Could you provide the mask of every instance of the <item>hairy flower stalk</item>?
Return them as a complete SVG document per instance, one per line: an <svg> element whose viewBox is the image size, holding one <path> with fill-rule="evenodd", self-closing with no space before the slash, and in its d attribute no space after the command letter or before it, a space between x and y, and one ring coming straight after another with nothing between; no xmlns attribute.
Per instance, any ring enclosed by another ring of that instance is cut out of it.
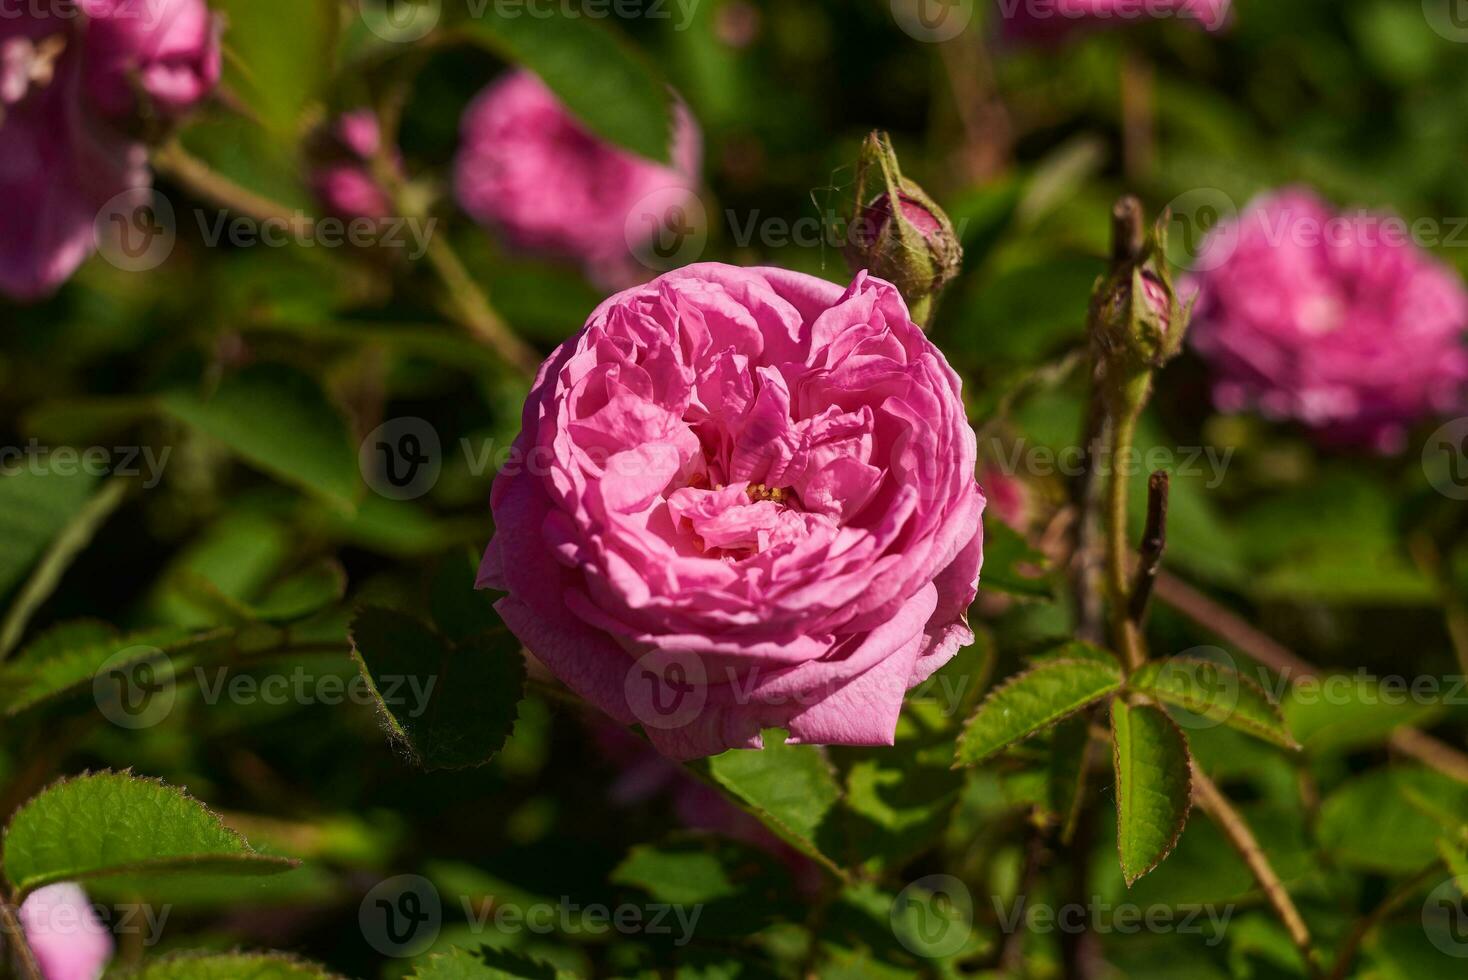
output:
<svg viewBox="0 0 1468 980"><path fill-rule="evenodd" d="M926 329L943 289L960 273L963 248L947 215L915 182L903 177L889 136L874 131L865 141L858 165L855 204L845 255L853 272L865 270L896 285L909 306L914 321Z"/></svg>

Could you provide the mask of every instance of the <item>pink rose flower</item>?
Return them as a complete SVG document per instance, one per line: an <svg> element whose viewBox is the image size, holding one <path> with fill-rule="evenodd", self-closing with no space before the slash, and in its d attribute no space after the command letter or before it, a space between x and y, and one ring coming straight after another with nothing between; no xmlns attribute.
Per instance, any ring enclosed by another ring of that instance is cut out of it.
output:
<svg viewBox="0 0 1468 980"><path fill-rule="evenodd" d="M760 729L783 726L797 743L891 744L904 695L973 639L966 622L981 566L983 496L975 480L976 436L966 420L958 377L914 322L896 288L862 272L847 289L797 272L698 263L612 297L540 368L509 463L496 478L491 500L496 529L480 570L479 585L508 593L496 606L513 633L564 683L624 725L640 722L659 751L676 758L694 758L734 747L760 747Z"/></svg>
<svg viewBox="0 0 1468 980"><path fill-rule="evenodd" d="M466 112L461 125L462 144L455 165L456 194L464 210L477 220L499 231L512 247L580 261L590 278L607 289L622 288L647 278L649 272L636 261L633 250L651 238L669 211L694 201L701 154L701 135L687 108L678 103L672 149L673 167L656 164L614 146L587 132L536 76L521 69L499 79L477 97Z"/></svg>
<svg viewBox="0 0 1468 980"><path fill-rule="evenodd" d="M987 500L988 512L1008 527L1020 533L1026 532L1033 521L1035 512L1033 490L1024 480L993 463L986 463L981 467L979 481Z"/></svg>
<svg viewBox="0 0 1468 980"><path fill-rule="evenodd" d="M1437 414L1460 411L1468 402L1468 293L1457 275L1411 242L1405 221L1363 212L1337 215L1309 190L1289 189L1256 199L1237 220L1217 225L1202 244L1196 273L1188 278L1182 294L1197 293L1192 342L1215 370L1214 399L1221 411L1254 409L1271 418L1297 420L1327 444L1368 446L1385 453L1402 449L1409 425Z"/></svg>
<svg viewBox="0 0 1468 980"><path fill-rule="evenodd" d="M45 980L98 980L112 956L113 943L110 931L99 919L82 888L73 883L60 883L38 889L29 896L19 909L19 918L27 941Z"/></svg>
<svg viewBox="0 0 1468 980"><path fill-rule="evenodd" d="M1210 31L1216 31L1224 27L1230 14L1231 0L997 0L1004 35L1012 39L1035 42L1053 41L1064 38L1076 30L1121 26L1147 20L1170 18L1198 25Z"/></svg>
<svg viewBox="0 0 1468 980"><path fill-rule="evenodd" d="M375 113L369 109L360 109L343 114L331 129L331 139L336 158L316 169L312 175L313 190L326 208L334 214L348 218L364 217L378 219L388 217L392 211L392 204L370 170L369 163L380 152L381 138L379 124Z"/></svg>
<svg viewBox="0 0 1468 980"><path fill-rule="evenodd" d="M100 208L119 193L150 183L146 149L132 134L139 130L140 97L150 112L167 117L182 112L204 97L219 79L218 27L202 0L82 0L67 14L46 11L42 5L0 2L0 154L0 271L0 291L25 301L46 296L66 280L94 249L94 222Z"/></svg>

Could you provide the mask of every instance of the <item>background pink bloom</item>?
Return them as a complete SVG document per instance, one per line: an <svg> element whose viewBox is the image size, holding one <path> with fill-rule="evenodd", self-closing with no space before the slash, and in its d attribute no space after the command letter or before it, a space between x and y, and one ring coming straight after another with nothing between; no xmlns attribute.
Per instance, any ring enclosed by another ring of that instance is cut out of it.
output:
<svg viewBox="0 0 1468 980"><path fill-rule="evenodd" d="M1175 19L1213 31L1221 29L1228 21L1232 0L996 0L1002 33L1007 37L1030 41L1050 41L1065 37L1075 30L1122 26L1158 19Z"/></svg>
<svg viewBox="0 0 1468 980"><path fill-rule="evenodd" d="M484 556L479 585L509 593L496 606L514 634L562 681L624 725L640 721L660 751L684 759L758 744L762 727L785 726L795 742L890 745L904 695L973 638L966 622L982 558L980 518L985 502L975 480L976 438L966 419L958 377L914 323L895 287L862 273L847 289L800 273L701 263L612 297L543 366L525 408L514 456L495 481L491 502L497 531ZM663 691L643 696L648 665L676 688L674 715L664 715Z"/></svg>
<svg viewBox="0 0 1468 980"><path fill-rule="evenodd" d="M461 125L462 144L456 161L455 186L460 205L475 219L498 230L514 248L579 260L593 280L607 288L620 288L646 277L648 271L637 264L630 250L641 242L628 240L628 226L638 227L646 216L649 235L666 210L694 199L701 154L701 135L683 104L677 105L671 167L659 165L615 147L586 131L534 74L517 69L489 86L468 108ZM650 206L658 212L642 216L637 211Z"/></svg>
<svg viewBox="0 0 1468 980"><path fill-rule="evenodd" d="M202 98L217 82L219 71L218 31L202 0L84 0L82 17L33 12L45 6L26 5L0 21L0 202L0 290L22 300L42 297L66 280L95 248L93 224L101 207L124 190L149 184L146 148L133 138L137 93L142 92L153 110L168 114L182 111Z"/></svg>
<svg viewBox="0 0 1468 980"><path fill-rule="evenodd" d="M19 916L27 941L46 980L98 980L111 957L113 946L111 934L98 918L83 889L74 883L61 883L38 889L27 898L19 910Z"/></svg>
<svg viewBox="0 0 1468 980"><path fill-rule="evenodd" d="M391 214L392 204L371 173L369 162L380 151L381 137L377 116L371 109L360 109L343 114L330 132L338 158L319 167L312 174L313 189L327 209L339 216L351 218L359 217L382 218Z"/></svg>
<svg viewBox="0 0 1468 980"><path fill-rule="evenodd" d="M1290 189L1259 198L1236 221L1213 228L1200 253L1200 272L1190 277L1183 293L1198 291L1193 342L1216 371L1215 402L1224 411L1255 409L1273 419L1293 419L1316 431L1326 442L1369 445L1383 452L1401 449L1408 425L1433 415L1462 409L1468 380L1468 295L1456 274L1409 241L1406 223L1360 212L1337 215L1309 190Z"/></svg>

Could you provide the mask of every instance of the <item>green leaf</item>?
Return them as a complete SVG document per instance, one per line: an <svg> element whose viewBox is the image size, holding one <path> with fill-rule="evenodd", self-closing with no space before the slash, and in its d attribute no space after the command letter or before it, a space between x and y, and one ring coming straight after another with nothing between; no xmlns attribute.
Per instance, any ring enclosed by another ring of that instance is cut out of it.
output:
<svg viewBox="0 0 1468 980"><path fill-rule="evenodd" d="M1013 743L1029 737L1120 689L1122 685L1122 672L1115 660L1057 658L1043 660L992 691L968 722L958 742L956 765L967 766L981 762Z"/></svg>
<svg viewBox="0 0 1468 980"><path fill-rule="evenodd" d="M255 365L226 378L209 398L192 391L176 391L162 397L165 409L177 419L221 441L243 459L272 476L315 493L345 511L353 509L362 487L356 456L346 424L314 380L304 374L279 365Z"/></svg>
<svg viewBox="0 0 1468 980"><path fill-rule="evenodd" d="M473 951L456 947L445 952L434 953L418 964L407 980L564 980L571 980L572 975L517 952L486 947Z"/></svg>
<svg viewBox="0 0 1468 980"><path fill-rule="evenodd" d="M108 625L89 620L62 624L41 635L12 662L0 667L0 715L12 717L36 707L86 690L111 692L107 676L119 672L129 678L146 663L152 665L153 674L148 683L154 693L170 691L174 673L216 643L223 650L232 634L228 629L198 632L176 627L161 627L121 634ZM145 704L142 710L151 710L151 705Z"/></svg>
<svg viewBox="0 0 1468 980"><path fill-rule="evenodd" d="M980 584L980 590L996 591L1021 599L1054 600L1057 595L1053 578L1047 572L1050 562L1044 554L1032 548L1021 535L1000 521L986 522L984 530L984 566Z"/></svg>
<svg viewBox="0 0 1468 980"><path fill-rule="evenodd" d="M1118 846L1123 874L1128 887L1163 861L1175 846L1186 823L1191 806L1191 773L1188 749L1184 735L1162 710L1149 704L1130 708L1120 698L1111 703L1118 824Z"/></svg>
<svg viewBox="0 0 1468 980"><path fill-rule="evenodd" d="M8 594L22 579L51 543L83 509L97 482L97 478L79 471L76 475L60 475L52 468L19 467L13 474L0 478L0 539L6 543L0 550L0 597Z"/></svg>
<svg viewBox="0 0 1468 980"><path fill-rule="evenodd" d="M672 102L668 88L651 64L619 35L602 24L584 17L483 16L463 23L460 28L464 35L504 58L532 70L592 132L647 159L668 163L673 129Z"/></svg>
<svg viewBox="0 0 1468 980"><path fill-rule="evenodd" d="M281 953L247 953L235 952L219 954L189 953L175 954L146 963L135 971L107 975L130 980L341 980L321 966Z"/></svg>
<svg viewBox="0 0 1468 980"><path fill-rule="evenodd" d="M1299 749L1290 733L1279 710L1264 689L1229 667L1201 657L1179 656L1146 664L1130 678L1130 686L1165 703L1235 728L1288 749Z"/></svg>
<svg viewBox="0 0 1468 980"><path fill-rule="evenodd" d="M1049 808L1059 821L1060 840L1067 843L1072 839L1080 814L1087 782L1087 772L1094 742L1091 737L1089 716L1076 716L1062 722L1055 727L1047 769L1047 791Z"/></svg>
<svg viewBox="0 0 1468 980"><path fill-rule="evenodd" d="M384 608L367 607L359 611L350 626L354 658L373 692L381 722L390 737L418 767L431 770L468 768L485 764L501 749L513 728L526 674L518 642L503 628L454 644L414 617Z"/></svg>
<svg viewBox="0 0 1468 980"><path fill-rule="evenodd" d="M793 744L766 732L762 751L731 750L708 760L709 770L716 781L749 806L753 813L782 838L837 873L841 873L840 867L823 850L824 833L842 794L834 773L822 750L817 746Z"/></svg>
<svg viewBox="0 0 1468 980"><path fill-rule="evenodd" d="M288 622L304 618L341 599L345 593L347 583L345 571L336 559L329 558L316 561L270 586L259 599L250 603L250 609L257 618L269 622Z"/></svg>
<svg viewBox="0 0 1468 980"><path fill-rule="evenodd" d="M224 85L234 92L279 139L295 142L307 106L321 95L331 75L340 12L334 0L215 0L214 7L226 16Z"/></svg>
<svg viewBox="0 0 1468 980"><path fill-rule="evenodd" d="M275 874L295 866L295 861L258 854L243 837L226 827L215 814L177 788L125 773L101 772L54 783L15 812L4 834L3 859L6 877L21 896L47 884L105 876L195 871L232 874Z"/></svg>
<svg viewBox="0 0 1468 980"><path fill-rule="evenodd" d="M693 905L703 904L734 896L738 891L716 853L702 848L686 848L676 849L665 846L641 845L634 847L611 874L610 881L641 888L659 902Z"/></svg>
<svg viewBox="0 0 1468 980"><path fill-rule="evenodd" d="M1349 673L1297 678L1282 703L1282 712L1290 731L1308 753L1318 754L1384 743L1398 727L1430 725L1445 710L1443 700L1458 693L1456 681L1436 684L1431 697L1415 698L1406 688L1384 683L1374 678Z"/></svg>
<svg viewBox="0 0 1468 980"><path fill-rule="evenodd" d="M63 575L80 552L89 544L96 532L124 500L129 486L123 478L115 477L106 483L79 508L51 542L41 560L0 625L0 659L4 658L20 640L31 617L56 589Z"/></svg>
<svg viewBox="0 0 1468 980"><path fill-rule="evenodd" d="M1421 767L1406 767L1399 769L1376 769L1346 781L1321 803L1317 827L1318 840L1335 861L1352 869L1390 874L1414 872L1437 857L1434 841L1442 835L1442 824L1413 800L1410 793L1451 794L1447 799L1461 814L1468 803L1468 788Z"/></svg>
<svg viewBox="0 0 1468 980"><path fill-rule="evenodd" d="M1457 841L1446 838L1438 838L1435 845L1439 855L1456 882L1463 886L1468 886L1468 849L1462 841Z"/></svg>

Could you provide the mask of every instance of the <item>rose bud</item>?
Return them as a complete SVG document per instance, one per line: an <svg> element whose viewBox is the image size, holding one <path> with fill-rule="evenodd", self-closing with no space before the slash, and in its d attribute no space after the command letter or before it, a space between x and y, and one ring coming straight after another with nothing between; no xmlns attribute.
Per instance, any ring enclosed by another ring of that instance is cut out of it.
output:
<svg viewBox="0 0 1468 980"><path fill-rule="evenodd" d="M846 250L848 263L854 272L864 269L895 284L914 311L915 321L925 325L943 288L960 272L963 251L948 216L915 183L902 177L889 137L875 133L867 138L858 168L856 200L857 205ZM881 191L869 200L870 187Z"/></svg>
<svg viewBox="0 0 1468 980"><path fill-rule="evenodd" d="M39 4L0 21L0 197L0 291L21 300L38 299L56 290L95 249L94 224L101 208L120 193L150 184L146 145L135 136L197 104L216 84L219 74L218 25L201 0L80 0L78 11L44 12Z"/></svg>
<svg viewBox="0 0 1468 980"><path fill-rule="evenodd" d="M1161 366L1179 354L1189 323L1189 311L1180 304L1166 256L1168 216L1164 214L1150 231L1143 231L1141 203L1130 195L1120 200L1113 213L1114 248L1110 273L1099 282L1092 299L1091 334L1099 357L1117 385Z"/></svg>
<svg viewBox="0 0 1468 980"><path fill-rule="evenodd" d="M577 261L591 281L606 289L620 289L650 277L650 269L638 262L634 249L643 244L634 234L656 235L662 220L695 202L702 143L700 131L684 104L675 104L670 166L643 159L590 133L535 74L519 69L491 84L472 102L461 122L461 144L455 163L455 192L464 211L481 223L496 230L511 247L524 252Z"/></svg>
<svg viewBox="0 0 1468 980"><path fill-rule="evenodd" d="M1212 227L1184 289L1197 294L1195 347L1214 371L1213 400L1222 412L1257 411L1272 419L1297 421L1327 445L1363 446L1385 453L1403 449L1409 427L1434 415L1462 413L1468 405L1468 296L1456 272L1416 246L1401 219L1362 212L1338 214L1308 189L1285 189L1254 200L1238 218Z"/></svg>
<svg viewBox="0 0 1468 980"><path fill-rule="evenodd" d="M328 211L344 218L363 217L377 219L387 217L392 211L391 201L372 173L371 163L381 149L381 132L376 114L371 109L358 109L343 114L331 128L327 138L321 141L319 152L324 162L312 172L311 182L314 193Z"/></svg>
<svg viewBox="0 0 1468 980"><path fill-rule="evenodd" d="M28 945L44 980L99 980L112 955L113 943L110 931L100 920L81 886L67 882L42 887L29 895L19 908L18 917Z"/></svg>
<svg viewBox="0 0 1468 980"><path fill-rule="evenodd" d="M523 412L523 426L490 498L495 527L477 583L504 593L495 608L526 648L565 684L621 724L640 723L659 752L682 760L761 745L761 730L784 727L793 743L891 745L905 695L974 639L967 622L982 562L983 495L975 478L977 441L966 415L959 377L913 321L897 288L862 271L847 288L799 272L708 263L692 265L611 297L542 366Z"/></svg>

